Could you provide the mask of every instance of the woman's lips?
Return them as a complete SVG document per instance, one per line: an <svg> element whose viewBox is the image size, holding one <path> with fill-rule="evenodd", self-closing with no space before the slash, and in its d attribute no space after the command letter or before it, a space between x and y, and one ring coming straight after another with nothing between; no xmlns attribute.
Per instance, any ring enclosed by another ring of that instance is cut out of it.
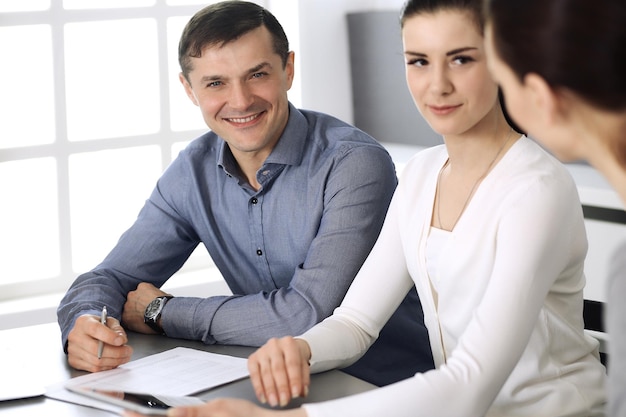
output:
<svg viewBox="0 0 626 417"><path fill-rule="evenodd" d="M449 114L453 112L461 106L462 105L453 105L437 106L429 105L428 107L433 114L440 116L444 116Z"/></svg>

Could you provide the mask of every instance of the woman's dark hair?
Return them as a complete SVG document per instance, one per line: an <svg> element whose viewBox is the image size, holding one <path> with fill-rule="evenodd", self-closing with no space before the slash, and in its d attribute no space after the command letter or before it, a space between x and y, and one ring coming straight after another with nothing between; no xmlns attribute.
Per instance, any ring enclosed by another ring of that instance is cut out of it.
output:
<svg viewBox="0 0 626 417"><path fill-rule="evenodd" d="M500 58L507 64L521 81L527 73L536 73L555 89L564 88L574 93L591 104L603 109L617 111L626 109L626 0L485 0L485 15L492 28L495 49Z"/></svg>
<svg viewBox="0 0 626 417"><path fill-rule="evenodd" d="M200 57L204 48L208 46L223 45L236 40L247 33L261 26L265 26L272 36L274 52L280 56L284 67L287 62L289 51L288 39L282 27L274 15L264 8L254 3L243 1L224 1L207 6L195 14L186 25L180 39L178 51L178 58L182 73L189 82L188 75L192 69L190 57Z"/></svg>
<svg viewBox="0 0 626 417"><path fill-rule="evenodd" d="M400 18L401 27L403 27L407 19L416 15L423 14L430 14L445 10L457 10L469 12L481 34L484 30L485 23L483 11L483 0L408 0L404 5L401 11ZM506 108L504 98L500 88L498 91L498 98L502 111L507 122L516 132L524 133L520 127L512 120Z"/></svg>
<svg viewBox="0 0 626 417"><path fill-rule="evenodd" d="M484 18L482 10L482 0L408 0L404 5L401 11L400 18L401 27L403 27L406 20L415 15L427 13L434 13L443 10L456 10L469 11L476 23L478 28L482 32L484 28Z"/></svg>

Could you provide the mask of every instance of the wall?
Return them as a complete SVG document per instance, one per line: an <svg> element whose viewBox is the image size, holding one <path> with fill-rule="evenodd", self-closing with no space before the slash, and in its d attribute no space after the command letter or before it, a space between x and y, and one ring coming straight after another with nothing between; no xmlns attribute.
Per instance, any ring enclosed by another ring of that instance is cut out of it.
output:
<svg viewBox="0 0 626 417"><path fill-rule="evenodd" d="M296 53L299 79L295 88L301 91L301 107L309 109L323 111L353 124L352 95L350 69L350 56L348 42L348 30L346 13L371 10L400 10L404 0L269 0L269 8L282 22ZM298 25L293 25L293 19L289 13L297 11ZM286 19L292 20L290 24Z"/></svg>

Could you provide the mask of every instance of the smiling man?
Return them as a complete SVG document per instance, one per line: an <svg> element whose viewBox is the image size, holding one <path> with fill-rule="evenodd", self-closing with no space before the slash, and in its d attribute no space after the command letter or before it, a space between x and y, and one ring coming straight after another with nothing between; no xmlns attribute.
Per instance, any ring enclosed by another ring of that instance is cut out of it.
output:
<svg viewBox="0 0 626 417"><path fill-rule="evenodd" d="M212 343L260 346L272 337L299 334L331 314L340 303L379 234L397 180L390 156L374 139L354 127L325 114L295 109L286 96L294 78L294 56L280 23L269 12L256 4L242 1L227 1L206 7L189 20L179 43L180 80L191 101L198 106L210 131L193 141L166 170L135 222L100 265L77 278L59 306L58 315L70 366L94 372L113 368L128 361L133 349L127 345L126 329ZM355 365L355 374L382 385L433 366L417 294L413 289L390 322L371 354ZM232 291L232 295L207 297L173 297L158 289L180 268L199 243L205 246ZM99 315L104 305L110 313L106 326L101 324ZM405 334L415 334L417 326L424 336L422 340L406 340ZM99 341L103 341L102 359L97 356Z"/></svg>

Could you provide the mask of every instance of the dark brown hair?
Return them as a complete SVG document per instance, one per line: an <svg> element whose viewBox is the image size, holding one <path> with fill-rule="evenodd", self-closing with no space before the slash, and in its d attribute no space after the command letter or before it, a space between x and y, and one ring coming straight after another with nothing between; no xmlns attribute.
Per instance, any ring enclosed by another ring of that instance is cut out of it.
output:
<svg viewBox="0 0 626 417"><path fill-rule="evenodd" d="M592 104L606 110L626 110L626 0L485 0L485 15L493 30L494 47L500 57L522 81L527 73L536 73L555 89L566 88Z"/></svg>
<svg viewBox="0 0 626 417"><path fill-rule="evenodd" d="M265 26L272 36L274 52L280 56L284 67L287 62L289 51L288 39L282 27L274 15L264 8L254 3L243 1L222 1L208 6L197 12L186 25L180 39L178 51L178 58L182 73L189 82L188 75L192 69L190 57L200 57L204 48L208 46L223 45L236 40L245 34L261 26Z"/></svg>
<svg viewBox="0 0 626 417"><path fill-rule="evenodd" d="M443 10L457 10L470 12L471 16L474 20L480 32L484 30L484 19L482 11L482 0L409 0L404 5L401 11L400 19L401 27L403 27L406 20L411 17L420 14L429 13L431 14Z"/></svg>

